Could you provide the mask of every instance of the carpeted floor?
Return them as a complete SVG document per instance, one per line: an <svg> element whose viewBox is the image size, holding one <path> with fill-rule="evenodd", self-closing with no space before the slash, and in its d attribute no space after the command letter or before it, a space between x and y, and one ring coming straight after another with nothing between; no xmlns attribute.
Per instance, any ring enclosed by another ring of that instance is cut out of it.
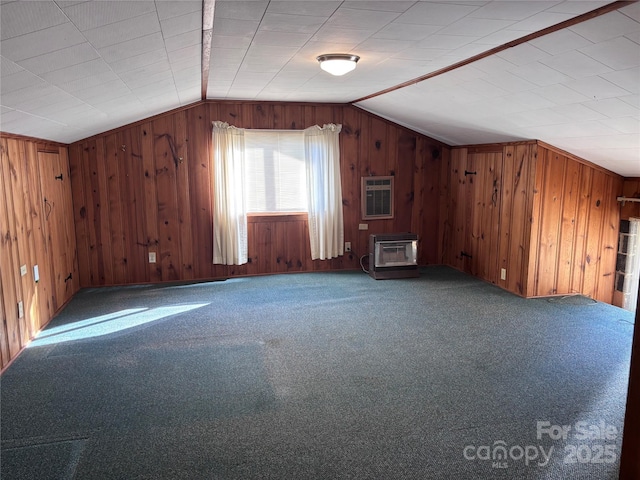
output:
<svg viewBox="0 0 640 480"><path fill-rule="evenodd" d="M198 284L88 289L81 291L1 377L1 479L483 479L617 479L633 324L632 313L581 297L525 300L447 267L426 267L416 279L376 281L360 272L318 273L256 277Z"/></svg>

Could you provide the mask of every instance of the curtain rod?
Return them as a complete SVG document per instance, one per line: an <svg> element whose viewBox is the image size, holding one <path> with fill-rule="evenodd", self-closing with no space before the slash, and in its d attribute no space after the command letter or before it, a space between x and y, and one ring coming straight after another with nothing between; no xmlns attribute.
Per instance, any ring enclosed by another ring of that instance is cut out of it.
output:
<svg viewBox="0 0 640 480"><path fill-rule="evenodd" d="M624 206L626 202L640 202L640 198L638 198L619 196L621 197L617 197L617 201L620 202L622 202L622 206Z"/></svg>

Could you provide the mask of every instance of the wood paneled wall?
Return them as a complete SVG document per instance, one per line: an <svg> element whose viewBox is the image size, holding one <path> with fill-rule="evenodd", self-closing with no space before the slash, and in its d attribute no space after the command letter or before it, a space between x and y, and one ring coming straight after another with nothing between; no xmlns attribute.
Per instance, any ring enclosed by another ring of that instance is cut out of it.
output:
<svg viewBox="0 0 640 480"><path fill-rule="evenodd" d="M528 249L535 163L535 142L506 145L493 145L459 148L453 148L442 179L442 186L447 200L441 216L443 236L442 262L491 282L520 295L524 295ZM505 269L504 280L500 272Z"/></svg>
<svg viewBox="0 0 640 480"><path fill-rule="evenodd" d="M4 368L69 299L79 288L76 255L75 233L71 213L71 193L68 163L67 148L34 140L1 136L0 145L0 367ZM39 272L39 281L35 282L34 269L37 264ZM18 302L23 304L23 317L19 316Z"/></svg>
<svg viewBox="0 0 640 480"><path fill-rule="evenodd" d="M620 206L616 199L622 193L623 179L613 173L580 161L562 152L539 144L532 221L527 296L540 296L578 293L612 304L613 296L620 216Z"/></svg>
<svg viewBox="0 0 640 480"><path fill-rule="evenodd" d="M622 191L622 179L618 176L536 142L521 142L512 144L490 145L452 149L446 175L442 180L448 207L442 213L443 249L442 262L477 276L520 295L529 297L580 293L608 303L612 303L619 221L619 210L616 198Z"/></svg>
<svg viewBox="0 0 640 480"><path fill-rule="evenodd" d="M413 231L420 236L419 263L438 263L441 244L438 240L439 182L441 158L448 155L447 147L434 140L398 126L349 105L319 105L242 102L205 102L72 144L69 149L80 277L81 286L90 286L216 278L253 274L359 268L359 256L366 254L369 233ZM351 241L353 253L327 261L310 260L306 218L297 216L255 217L249 221L249 263L242 266L212 265L212 200L211 123L215 119L245 128L276 129L302 129L315 124L338 123L343 125L340 139L345 230L345 241ZM395 219L369 221L369 231L360 231L360 178L367 175L395 175ZM148 264L148 252L157 252L157 264Z"/></svg>

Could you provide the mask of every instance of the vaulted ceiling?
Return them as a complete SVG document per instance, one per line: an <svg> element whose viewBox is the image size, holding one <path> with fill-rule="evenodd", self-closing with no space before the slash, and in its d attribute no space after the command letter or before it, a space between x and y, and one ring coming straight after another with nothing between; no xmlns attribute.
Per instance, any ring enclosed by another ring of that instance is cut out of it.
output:
<svg viewBox="0 0 640 480"><path fill-rule="evenodd" d="M1 131L68 143L205 98L309 102L350 103L452 145L539 139L625 176L640 176L640 2L539 0L531 1L442 0L438 1L238 1L234 0L40 1L0 1L0 127ZM356 70L343 77L333 77L319 69L316 56L327 53L354 53L361 57ZM207 23L213 9L213 29Z"/></svg>

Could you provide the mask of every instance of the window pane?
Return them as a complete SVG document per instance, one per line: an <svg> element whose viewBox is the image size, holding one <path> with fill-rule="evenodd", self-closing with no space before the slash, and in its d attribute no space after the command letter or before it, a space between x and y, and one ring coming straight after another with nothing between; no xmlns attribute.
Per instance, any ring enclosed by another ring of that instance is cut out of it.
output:
<svg viewBox="0 0 640 480"><path fill-rule="evenodd" d="M246 130L245 136L247 211L253 213L306 211L306 174L304 162L304 144L302 131L281 132L254 131Z"/></svg>

